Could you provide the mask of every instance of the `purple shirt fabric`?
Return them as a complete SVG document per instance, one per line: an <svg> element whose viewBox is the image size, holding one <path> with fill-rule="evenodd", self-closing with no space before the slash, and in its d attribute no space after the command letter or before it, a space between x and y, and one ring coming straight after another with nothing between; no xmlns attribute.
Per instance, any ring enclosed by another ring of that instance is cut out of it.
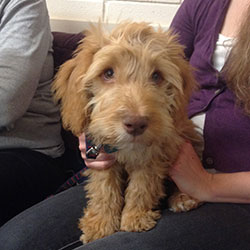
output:
<svg viewBox="0 0 250 250"><path fill-rule="evenodd" d="M203 154L203 165L207 168L214 168L219 171L224 172L229 172L250 171L250 117L244 114L243 110L235 104L235 96L226 86L226 84L221 75L214 67L212 63L212 59L219 33L222 27L223 23L230 1L231 0L185 0L179 9L171 24L171 28L179 34L179 40L185 47L185 53L187 58L195 69L195 76L200 86L200 90L193 94L190 102L189 111L189 116L191 117L202 112L206 113L204 132L204 136L205 146Z"/></svg>

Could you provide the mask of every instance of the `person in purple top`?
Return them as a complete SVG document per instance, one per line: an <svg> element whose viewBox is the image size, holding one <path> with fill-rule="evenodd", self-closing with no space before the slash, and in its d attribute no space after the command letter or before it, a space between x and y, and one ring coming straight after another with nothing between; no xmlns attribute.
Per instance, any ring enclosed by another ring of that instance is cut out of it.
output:
<svg viewBox="0 0 250 250"><path fill-rule="evenodd" d="M86 202L82 186L78 185L44 201L20 214L0 228L0 249L24 250L35 249L57 249L140 250L223 250L227 249L240 250L250 250L250 117L250 0L184 0L172 22L171 27L179 36L180 42L186 46L185 53L187 58L195 69L196 78L200 85L200 90L194 94L190 102L189 115L196 125L199 132L203 134L205 143L202 163L188 142L183 145L178 159L170 172L171 177L181 190L204 202L202 206L195 210L185 213L172 213L164 206L162 212L162 216L155 228L147 232L140 233L118 232L110 236L82 246L78 240L81 234L77 227L78 220L82 215L82 208ZM96 159L86 159L86 148L84 134L79 139L82 156L89 168L104 170L112 165L114 158L111 154L100 153Z"/></svg>
<svg viewBox="0 0 250 250"><path fill-rule="evenodd" d="M190 99L189 114L192 120L196 123L203 134L205 144L202 164L197 158L190 144L184 145L178 161L171 171L172 178L182 191L186 192L200 200L212 202L227 202L250 203L250 75L249 65L250 61L250 15L249 0L231 1L225 0L221 1L203 0L186 0L173 20L171 27L179 35L181 43L186 46L186 57L196 69L196 77L201 89ZM205 171L202 165L207 168L213 168L220 173L211 174Z"/></svg>

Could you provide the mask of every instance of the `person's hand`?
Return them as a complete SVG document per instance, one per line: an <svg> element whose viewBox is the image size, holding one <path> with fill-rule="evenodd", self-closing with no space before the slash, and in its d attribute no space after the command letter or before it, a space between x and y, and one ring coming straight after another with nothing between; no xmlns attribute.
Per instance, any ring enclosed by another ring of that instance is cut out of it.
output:
<svg viewBox="0 0 250 250"><path fill-rule="evenodd" d="M81 157L82 157L84 161L86 166L89 168L97 170L103 170L107 169L112 166L115 162L116 160L114 155L112 154L106 154L102 149L99 155L98 155L96 159L88 159L86 156L86 146L85 135L84 133L78 138L79 140L79 148L81 152Z"/></svg>
<svg viewBox="0 0 250 250"><path fill-rule="evenodd" d="M180 153L175 163L170 169L169 174L172 179L180 190L180 191L185 193L201 201L207 201L210 194L210 189L213 177L213 175L209 173L204 169L200 160L193 147L190 143L186 142L181 147Z"/></svg>

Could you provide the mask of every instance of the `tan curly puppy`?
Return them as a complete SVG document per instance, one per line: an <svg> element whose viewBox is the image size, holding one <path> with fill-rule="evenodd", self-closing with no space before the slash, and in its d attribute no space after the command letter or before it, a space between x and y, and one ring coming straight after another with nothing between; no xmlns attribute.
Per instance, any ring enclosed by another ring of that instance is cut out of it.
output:
<svg viewBox="0 0 250 250"><path fill-rule="evenodd" d="M96 145L102 144L119 149L115 152L117 160L114 166L106 170L100 171L89 169L85 172L89 178L86 186L88 201L87 207L84 211L84 217L80 219L80 228L84 233L80 240L86 243L106 236L120 230L141 232L153 228L160 217L160 213L157 209L160 200L165 196L164 181L168 174L168 169L176 160L180 146L185 140L191 141L196 148L200 145L200 138L195 131L192 123L187 117L186 111L189 98L195 84L189 64L184 59L183 47L177 42L177 37L170 32L166 32L161 29L156 30L146 23L128 23L121 24L110 33L105 33L100 26L91 28L86 37L79 46L73 58L65 63L60 69L53 86L56 99L61 101L61 110L64 127L70 130L77 136L84 132L91 137ZM174 211L185 211L197 206L199 202L183 194L175 195L171 200L170 205Z"/></svg>

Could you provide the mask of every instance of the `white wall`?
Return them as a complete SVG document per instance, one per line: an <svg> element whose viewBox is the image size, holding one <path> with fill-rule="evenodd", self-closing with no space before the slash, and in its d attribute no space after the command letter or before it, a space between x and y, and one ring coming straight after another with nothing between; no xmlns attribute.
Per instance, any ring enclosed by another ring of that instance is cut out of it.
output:
<svg viewBox="0 0 250 250"><path fill-rule="evenodd" d="M79 32L85 29L89 22L96 22L99 20L113 24L123 20L144 21L158 25L159 24L164 27L168 27L175 13L183 0L46 0L51 20L51 26L53 31Z"/></svg>

